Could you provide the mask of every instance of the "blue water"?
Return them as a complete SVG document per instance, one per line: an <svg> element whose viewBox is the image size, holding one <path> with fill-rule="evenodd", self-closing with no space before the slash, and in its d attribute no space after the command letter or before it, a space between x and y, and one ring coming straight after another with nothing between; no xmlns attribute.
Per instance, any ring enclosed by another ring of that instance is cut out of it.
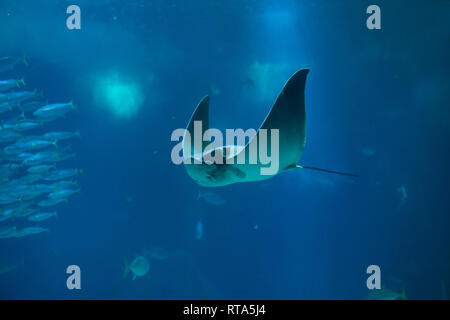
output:
<svg viewBox="0 0 450 320"><path fill-rule="evenodd" d="M368 295L366 267L373 264L380 266L382 285L399 291L404 285L409 299L442 299L441 283L450 284L449 197L450 76L449 1L376 1L381 8L382 30L366 29L366 9L373 1L266 1L182 0L130 1L44 1L2 1L0 5L0 55L26 56L30 66L19 65L13 71L1 74L1 79L25 77L28 89L38 88L50 102L74 101L79 111L48 125L48 129L80 131L82 137L69 142L77 158L65 161L65 166L84 169L77 180L82 192L58 207L58 217L39 223L51 231L21 238L0 239L0 260L24 262L15 270L0 274L0 299L361 299ZM288 78L301 67L311 69L306 85L307 141L301 164L360 174L360 179L304 170L286 172L263 182L245 183L208 190L197 185L182 167L173 164L170 155L175 143L169 140L173 130L185 127L192 112L205 93L211 95L211 126L217 128L258 128ZM122 277L125 256L130 262L155 244L169 252L168 259L151 261L149 273L134 280ZM136 90L119 107L131 105L120 113L114 113L114 93L102 91L100 79L111 79L115 73L122 83L132 84ZM81 7L81 30L66 29L66 7L74 3ZM73 264L81 267L81 290L66 289L66 267ZM216 206L197 198L199 190L216 192L226 203ZM196 225L200 218L203 223L202 239L196 239ZM408 194L405 199L399 190L403 185Z"/></svg>

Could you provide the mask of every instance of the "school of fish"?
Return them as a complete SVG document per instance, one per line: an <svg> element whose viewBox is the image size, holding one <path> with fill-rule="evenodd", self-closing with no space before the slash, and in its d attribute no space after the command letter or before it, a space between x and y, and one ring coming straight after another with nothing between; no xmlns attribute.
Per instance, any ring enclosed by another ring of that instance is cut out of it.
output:
<svg viewBox="0 0 450 320"><path fill-rule="evenodd" d="M76 178L82 171L76 168L62 168L63 161L75 157L67 143L72 139L80 136L80 132L46 130L46 124L65 117L71 112L76 109L72 102L54 103L50 104L42 99L36 90L27 90L24 78L18 79L10 76L19 64L28 65L26 58L0 57L0 79L5 78L0 81L0 239L18 238L50 231L42 226L43 222L57 215L56 206L67 201L72 196L80 191Z"/></svg>

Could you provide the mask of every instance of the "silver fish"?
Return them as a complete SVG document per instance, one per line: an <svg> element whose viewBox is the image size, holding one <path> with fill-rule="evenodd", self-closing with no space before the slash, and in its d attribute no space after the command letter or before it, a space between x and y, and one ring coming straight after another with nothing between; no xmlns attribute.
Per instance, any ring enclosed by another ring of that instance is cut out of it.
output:
<svg viewBox="0 0 450 320"><path fill-rule="evenodd" d="M17 80L16 79L2 80L0 80L0 92L3 92L11 90L17 88L19 88L21 85L24 86L26 85L24 79L22 78Z"/></svg>
<svg viewBox="0 0 450 320"><path fill-rule="evenodd" d="M29 222L30 221L37 222L46 220L54 216L57 216L57 212L47 212L43 213L38 213L28 217Z"/></svg>

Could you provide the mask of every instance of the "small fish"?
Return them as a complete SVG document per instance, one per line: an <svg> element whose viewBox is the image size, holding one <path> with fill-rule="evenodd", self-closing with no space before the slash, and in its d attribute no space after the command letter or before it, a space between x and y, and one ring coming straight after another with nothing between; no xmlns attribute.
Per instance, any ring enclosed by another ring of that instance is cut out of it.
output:
<svg viewBox="0 0 450 320"><path fill-rule="evenodd" d="M32 188L32 186L28 185L18 185L14 183L14 184L9 183L4 186L2 191L7 192L9 196L11 196L19 199L20 200L23 196L23 194L31 190ZM10 182L14 181L15 180L11 180Z"/></svg>
<svg viewBox="0 0 450 320"><path fill-rule="evenodd" d="M57 143L56 141L40 140L31 140L33 141L24 142L24 145L26 149L26 151L34 151L44 149L51 146L56 147L57 147Z"/></svg>
<svg viewBox="0 0 450 320"><path fill-rule="evenodd" d="M20 207L10 207L12 208L2 209L0 212L0 221L5 221L14 217L17 211L20 210ZM1 235L0 233L0 237L1 239Z"/></svg>
<svg viewBox="0 0 450 320"><path fill-rule="evenodd" d="M22 164L28 166L33 166L45 163L59 161L61 158L61 154L57 151L42 151L40 152L32 155L26 158L22 161Z"/></svg>
<svg viewBox="0 0 450 320"><path fill-rule="evenodd" d="M44 213L38 213L28 217L29 222L30 221L37 222L46 220L54 216L57 216L57 212L48 212Z"/></svg>
<svg viewBox="0 0 450 320"><path fill-rule="evenodd" d="M76 110L76 108L73 103L72 100L71 102L65 103L59 103L47 105L40 108L33 112L33 114L35 117L43 119L44 118L50 118L62 116L64 115L71 110Z"/></svg>
<svg viewBox="0 0 450 320"><path fill-rule="evenodd" d="M25 91L11 92L4 94L0 94L0 102L8 102L17 105L21 104L24 101L32 99L36 97L37 95L37 90L33 90L35 91Z"/></svg>
<svg viewBox="0 0 450 320"><path fill-rule="evenodd" d="M77 185L77 182L73 180L60 180L50 185L51 190L56 190L67 189Z"/></svg>
<svg viewBox="0 0 450 320"><path fill-rule="evenodd" d="M397 190L400 194L402 199L405 200L407 199L408 195L407 196L406 186L404 185L400 186L402 187L397 188Z"/></svg>
<svg viewBox="0 0 450 320"><path fill-rule="evenodd" d="M26 145L22 143L16 143L6 147L3 149L6 155L13 155L22 153L26 151L27 151Z"/></svg>
<svg viewBox="0 0 450 320"><path fill-rule="evenodd" d="M23 218L33 214L39 211L39 209L33 208L26 208L22 210L19 210L15 213L14 217L21 218Z"/></svg>
<svg viewBox="0 0 450 320"><path fill-rule="evenodd" d="M64 190L59 190L51 193L47 196L51 199L65 199L72 195L76 193L80 193L80 189L76 190L70 189L62 189Z"/></svg>
<svg viewBox="0 0 450 320"><path fill-rule="evenodd" d="M83 171L80 169L59 169L61 170L51 171L49 175L44 178L44 179L48 181L52 181L70 178L77 175L82 173Z"/></svg>
<svg viewBox="0 0 450 320"><path fill-rule="evenodd" d="M138 256L133 260L131 264L128 264L128 262L126 258L124 258L125 265L125 269L123 275L123 279L127 276L130 271L133 273L133 278L131 279L135 280L138 276L140 277L145 276L148 272L150 268L150 264L146 257L142 256Z"/></svg>
<svg viewBox="0 0 450 320"><path fill-rule="evenodd" d="M27 227L16 231L15 237L22 237L27 235L43 233L43 232L47 232L50 230L45 228L39 227Z"/></svg>
<svg viewBox="0 0 450 320"><path fill-rule="evenodd" d="M41 200L38 204L38 206L43 207L47 207L56 205L62 202L67 202L67 199L65 198L62 198L58 199L51 199Z"/></svg>
<svg viewBox="0 0 450 320"><path fill-rule="evenodd" d="M25 86L25 82L23 78L22 78L18 80L14 79L4 80L0 80L0 92L3 92L8 91L13 89L18 88L22 85L23 86Z"/></svg>
<svg viewBox="0 0 450 320"><path fill-rule="evenodd" d="M200 190L197 197L197 200L202 199L206 201L209 204L217 206L224 205L225 203L225 201L221 196L214 192L209 191L204 193L203 194Z"/></svg>
<svg viewBox="0 0 450 320"><path fill-rule="evenodd" d="M195 237L197 240L201 240L203 237L203 224L202 219L200 219L197 221L195 233Z"/></svg>
<svg viewBox="0 0 450 320"><path fill-rule="evenodd" d="M55 169L55 165L38 165L36 166L28 167L27 172L34 174L36 174L49 173L47 172L51 169Z"/></svg>
<svg viewBox="0 0 450 320"><path fill-rule="evenodd" d="M56 141L68 139L76 136L79 137L80 137L80 132L78 131L76 132L53 132L45 133L43 136L44 139L53 140L58 140Z"/></svg>
<svg viewBox="0 0 450 320"><path fill-rule="evenodd" d="M24 131L28 131L42 126L42 122L40 122L24 120L14 125L13 129L16 131L22 132Z"/></svg>
<svg viewBox="0 0 450 320"><path fill-rule="evenodd" d="M397 207L400 208L404 205L405 205L406 201L408 197L407 190L406 192L406 187L407 186L403 185L398 188L397 187L397 191L400 195L400 200Z"/></svg>

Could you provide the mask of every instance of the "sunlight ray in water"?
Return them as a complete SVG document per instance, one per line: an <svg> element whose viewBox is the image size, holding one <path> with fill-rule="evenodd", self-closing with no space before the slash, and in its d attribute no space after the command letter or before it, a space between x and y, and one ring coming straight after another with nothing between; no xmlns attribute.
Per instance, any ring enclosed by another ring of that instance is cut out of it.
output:
<svg viewBox="0 0 450 320"><path fill-rule="evenodd" d="M131 80L125 80L117 71L112 73L96 77L94 89L94 99L97 106L107 109L109 111L119 118L124 118L129 119L136 115L142 106L144 100L144 96L139 85Z"/></svg>

